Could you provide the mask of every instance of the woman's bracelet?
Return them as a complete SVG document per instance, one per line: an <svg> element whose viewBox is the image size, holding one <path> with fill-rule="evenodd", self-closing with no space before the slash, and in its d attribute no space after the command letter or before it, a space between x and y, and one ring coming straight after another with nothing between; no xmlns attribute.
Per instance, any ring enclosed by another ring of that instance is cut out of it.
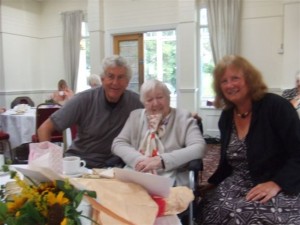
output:
<svg viewBox="0 0 300 225"><path fill-rule="evenodd" d="M159 156L161 160L162 168L165 169L165 164L163 159L162 156Z"/></svg>

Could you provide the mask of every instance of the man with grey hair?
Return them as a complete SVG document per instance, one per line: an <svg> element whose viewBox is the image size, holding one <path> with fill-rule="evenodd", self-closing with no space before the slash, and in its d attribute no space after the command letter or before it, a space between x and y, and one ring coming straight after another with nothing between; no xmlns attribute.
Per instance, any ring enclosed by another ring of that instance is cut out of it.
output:
<svg viewBox="0 0 300 225"><path fill-rule="evenodd" d="M131 111L138 108L143 108L143 104L140 102L138 94L126 89L132 76L132 70L125 58L115 55L104 59L102 66L103 71L100 76L102 82L102 86L84 91L77 94L64 105L61 109L57 111L40 126L38 130L38 136L40 141L45 141L50 140L51 134L54 130L62 131L76 124L77 126L77 134L71 145L67 150L65 156L77 156L86 161L87 168L100 168L106 166L106 161L112 156L111 149L111 145L113 140L119 133L122 129Z"/></svg>

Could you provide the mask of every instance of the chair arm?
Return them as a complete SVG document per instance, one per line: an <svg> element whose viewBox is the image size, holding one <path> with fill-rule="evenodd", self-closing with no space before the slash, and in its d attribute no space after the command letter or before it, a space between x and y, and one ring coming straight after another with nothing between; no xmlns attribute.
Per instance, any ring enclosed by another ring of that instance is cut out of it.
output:
<svg viewBox="0 0 300 225"><path fill-rule="evenodd" d="M105 163L106 167L117 167L121 168L125 166L125 164L121 158L118 156L114 155L108 159Z"/></svg>
<svg viewBox="0 0 300 225"><path fill-rule="evenodd" d="M201 159L197 159L190 161L188 164L188 170L190 171L194 171L196 173L200 171L203 171L203 160Z"/></svg>

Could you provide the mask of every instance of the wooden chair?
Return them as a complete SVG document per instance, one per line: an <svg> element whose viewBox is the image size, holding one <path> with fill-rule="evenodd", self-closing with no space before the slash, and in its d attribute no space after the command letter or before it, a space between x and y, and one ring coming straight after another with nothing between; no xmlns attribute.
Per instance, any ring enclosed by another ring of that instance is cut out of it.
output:
<svg viewBox="0 0 300 225"><path fill-rule="evenodd" d="M26 96L18 96L20 97L16 97L11 103L11 108L14 108L16 105L21 104L27 104L32 107L36 106L35 105L33 101L30 97Z"/></svg>
<svg viewBox="0 0 300 225"><path fill-rule="evenodd" d="M9 140L9 136L10 137L8 133L5 132L0 130L0 143L1 145L0 154L4 154L5 152L5 147L7 146L9 150L10 159L13 160L13 155L10 142Z"/></svg>
<svg viewBox="0 0 300 225"><path fill-rule="evenodd" d="M39 105L38 104L36 111L36 132L33 136L32 134L32 142L39 142L37 131L44 121L48 119L51 115L53 113L61 108L61 105L57 104L51 104L43 103ZM63 132L55 131L54 131L51 136L51 138L50 142L63 142Z"/></svg>

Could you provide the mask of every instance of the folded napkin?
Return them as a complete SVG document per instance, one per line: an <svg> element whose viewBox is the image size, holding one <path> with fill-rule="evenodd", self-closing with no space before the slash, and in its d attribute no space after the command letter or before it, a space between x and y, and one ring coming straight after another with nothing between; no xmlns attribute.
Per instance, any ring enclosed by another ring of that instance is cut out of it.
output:
<svg viewBox="0 0 300 225"><path fill-rule="evenodd" d="M15 112L20 113L24 113L31 108L30 107L28 104L19 104L17 105L13 108Z"/></svg>

